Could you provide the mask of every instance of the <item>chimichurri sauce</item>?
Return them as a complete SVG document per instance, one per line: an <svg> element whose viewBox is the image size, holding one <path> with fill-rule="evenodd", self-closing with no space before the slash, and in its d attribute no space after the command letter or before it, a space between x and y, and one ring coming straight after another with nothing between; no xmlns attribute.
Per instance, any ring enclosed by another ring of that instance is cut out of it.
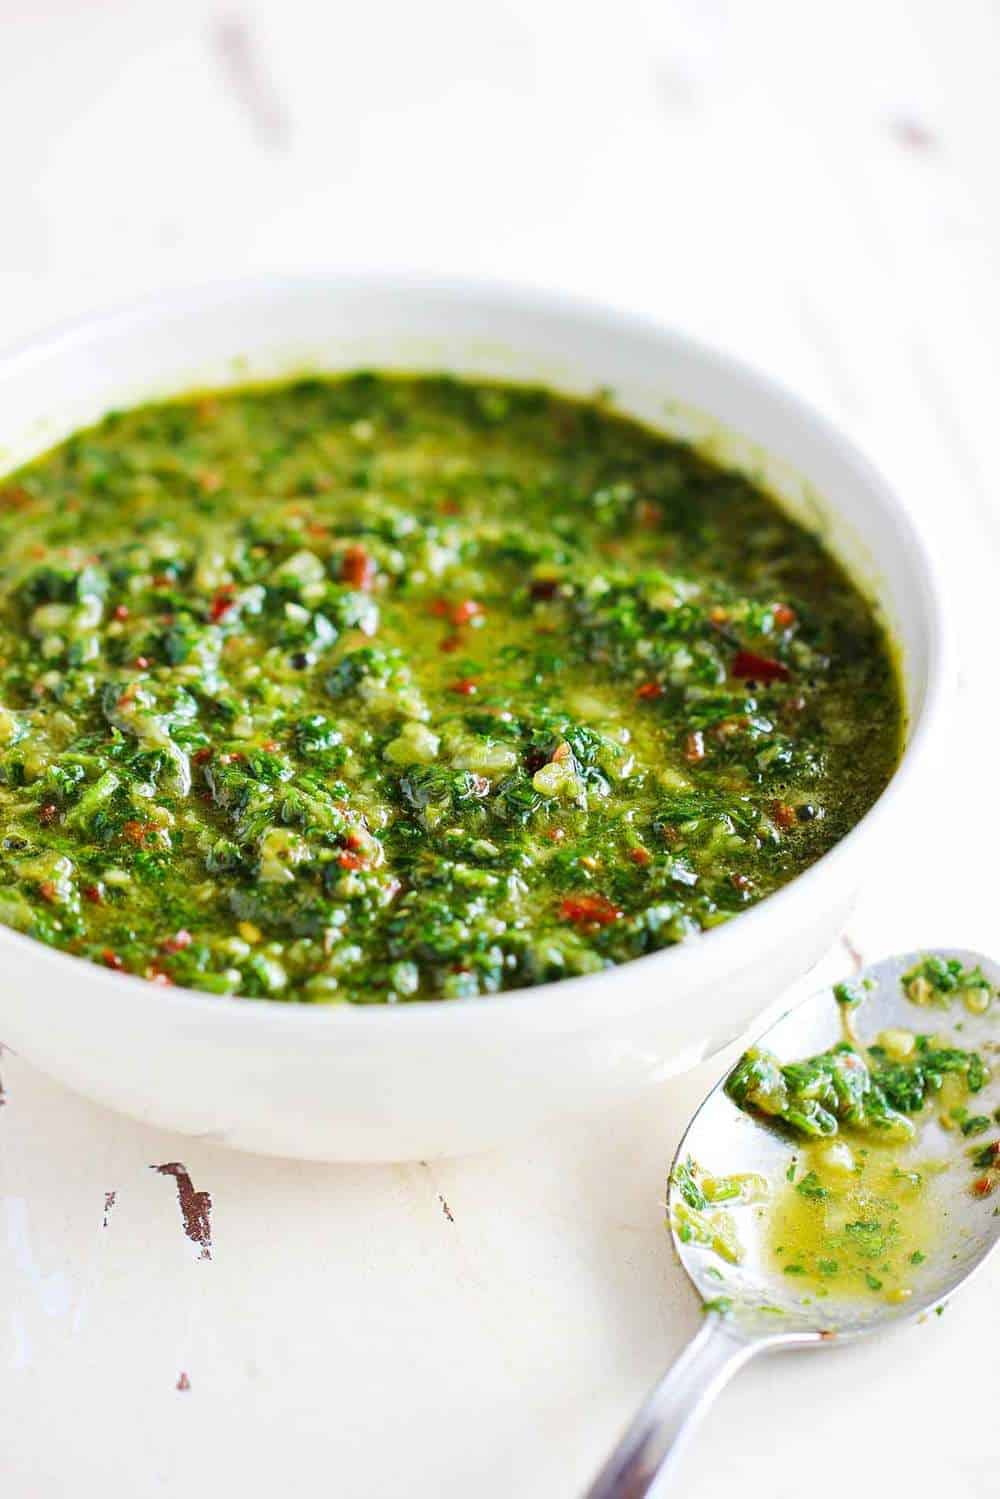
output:
<svg viewBox="0 0 1000 1499"><path fill-rule="evenodd" d="M746 1051L725 1082L726 1093L743 1111L774 1122L798 1143L781 1181L759 1184L759 1178L707 1178L691 1161L674 1171L679 1196L673 1222L685 1241L703 1243L734 1263L743 1253L736 1221L709 1209L722 1199L717 1182L741 1182L741 1191L727 1194L742 1202L765 1200L763 1246L767 1262L808 1298L876 1295L893 1302L905 1302L921 1284L921 1265L936 1274L951 1234L949 1220L957 1193L990 1198L999 1182L997 1130L997 1088L986 1057L997 1053L993 1024L998 994L979 968L965 969L958 960L929 954L901 978L903 992L935 1027L933 1033L900 1028L884 1030L865 1043L858 1037L854 1015L865 994L857 984L839 984L835 988L846 1038L820 1055L784 1063L760 1047ZM984 1016L977 1047L964 1044L967 1030Z"/></svg>
<svg viewBox="0 0 1000 1499"><path fill-rule="evenodd" d="M841 839L881 792L897 764L901 703L886 641L867 604L814 538L789 521L752 482L604 408L535 389L367 374L213 393L111 415L0 483L0 920L49 944L124 972L219 993L319 1001L379 1002L481 995L605 968L719 924L784 884Z"/></svg>

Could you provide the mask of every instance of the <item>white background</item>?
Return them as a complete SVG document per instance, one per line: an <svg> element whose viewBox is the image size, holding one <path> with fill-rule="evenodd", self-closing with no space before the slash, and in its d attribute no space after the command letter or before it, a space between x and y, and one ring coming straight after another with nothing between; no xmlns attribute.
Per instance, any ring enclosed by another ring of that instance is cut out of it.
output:
<svg viewBox="0 0 1000 1499"><path fill-rule="evenodd" d="M891 864L873 880L849 932L866 957L934 941L996 948L996 632L1000 363L1000 9L986 0L618 0L606 7L573 0L269 0L225 7L196 0L0 0L0 336L6 341L119 296L230 271L375 265L478 271L570 289L650 312L753 360L797 390L852 433L903 492L931 539L946 585L961 686L940 761ZM342 1169L253 1160L143 1129L65 1094L7 1053L0 1130L0 1485L8 1498L333 1494L339 1499L572 1499L644 1389L691 1332L698 1315L670 1253L661 1210L666 1164L688 1113L721 1068L717 1062L614 1118L569 1126L492 1158L445 1165ZM867 1348L776 1360L742 1374L702 1428L678 1491L701 1499L837 1499L881 1491L980 1499L998 1492L996 1269L934 1321ZM202 1262L182 1232L174 1185L147 1166L180 1158L213 1199L214 1259ZM849 968L843 945L824 961L823 978ZM103 1227L105 1192L118 1198Z"/></svg>

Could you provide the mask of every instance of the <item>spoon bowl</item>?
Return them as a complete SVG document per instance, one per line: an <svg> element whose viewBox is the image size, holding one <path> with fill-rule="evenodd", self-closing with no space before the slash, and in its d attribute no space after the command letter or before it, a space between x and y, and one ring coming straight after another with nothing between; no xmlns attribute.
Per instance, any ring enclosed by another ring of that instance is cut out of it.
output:
<svg viewBox="0 0 1000 1499"><path fill-rule="evenodd" d="M802 1136L779 1121L741 1109L726 1092L727 1073L699 1107L681 1141L671 1169L667 1208L676 1253L704 1303L706 1318L700 1333L652 1393L588 1493L588 1499L637 1499L662 1492L693 1423L736 1370L756 1354L790 1348L826 1347L922 1319L939 1307L981 1266L1000 1238L1000 1220L993 1201L974 1192L975 1173L970 1155L1000 1135L997 1124L980 1139L969 1139L956 1119L942 1124L928 1107L920 1117L920 1151L932 1155L935 1169L927 1188L934 1200L939 1230L933 1253L914 1263L909 1285L895 1300L867 1291L838 1291L836 1280L818 1291L805 1287L772 1252L767 1233L769 1202L793 1180L804 1147ZM901 979L928 955L926 950L889 958L860 972L849 986L860 1002L845 1006L826 988L782 1016L756 1043L784 1064L818 1055L848 1038L859 1050L885 1032L946 1032L950 1043L988 1059L1000 1051L996 998L982 1014L969 1011L954 994L920 1006L911 999ZM762 1179L768 1193L762 1203L736 1207L739 1259L732 1263L685 1231L682 1186L688 1164L727 1176ZM981 970L994 995L1000 990L1000 966L979 954L959 949L933 949L935 956ZM994 1081L977 1094L976 1110L990 1118L1000 1099L1000 1085Z"/></svg>
<svg viewBox="0 0 1000 1499"><path fill-rule="evenodd" d="M959 1129L946 1131L929 1119L923 1126L924 1140L932 1132L931 1149L950 1168L933 1184L939 1197L947 1197L947 1239L913 1276L912 1296L901 1302L832 1294L820 1301L801 1295L793 1279L768 1260L761 1230L765 1216L738 1218L744 1257L738 1265L721 1268L717 1255L680 1237L675 1213L676 1167L689 1158L728 1174L754 1173L774 1184L782 1183L802 1150L802 1140L782 1126L743 1111L726 1095L723 1077L701 1105L681 1141L672 1166L668 1194L668 1214L678 1258L705 1302L710 1304L723 1294L732 1301L730 1316L748 1334L810 1333L819 1341L857 1337L927 1313L948 1298L981 1264L1000 1238L1000 1217L969 1192L968 1140ZM917 1005L907 998L900 980L926 953L915 952L887 959L863 971L855 982L867 985L856 1026L866 1040L886 1031L949 1029L946 1011ZM844 1038L842 1011L827 988L814 995L780 1018L758 1042L784 1062L824 1052ZM961 1010L955 1017L961 1027L957 1040L966 1049L989 1053L996 1049L1000 1036L992 1011L978 1017ZM1000 965L969 951L933 949L938 956L959 960L965 969L979 966L993 987L1000 986Z"/></svg>

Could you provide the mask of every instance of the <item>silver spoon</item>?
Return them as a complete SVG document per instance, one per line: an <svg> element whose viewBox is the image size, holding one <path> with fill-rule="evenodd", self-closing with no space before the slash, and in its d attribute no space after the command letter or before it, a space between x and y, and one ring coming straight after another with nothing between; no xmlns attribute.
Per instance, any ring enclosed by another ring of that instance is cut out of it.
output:
<svg viewBox="0 0 1000 1499"><path fill-rule="evenodd" d="M950 1162L939 1182L948 1195L946 1240L915 1274L911 1298L897 1305L873 1297L812 1298L764 1257L763 1216L744 1208L738 1222L746 1256L738 1266L724 1265L710 1249L679 1240L674 1223L676 1167L690 1158L719 1174L755 1173L780 1183L803 1141L739 1109L723 1091L723 1077L696 1112L673 1159L667 1205L677 1256L706 1306L703 1327L648 1397L587 1493L586 1499L639 1499L664 1493L678 1458L698 1419L735 1373L755 1355L779 1350L826 1347L878 1333L904 1322L917 1320L943 1304L983 1263L1000 1238L1000 1217L993 1214L1000 1198L977 1199L970 1188L976 1174L969 1161L970 1147L996 1138L997 1129L975 1141L921 1120L922 1133L932 1129L934 1155ZM930 949L884 960L860 973L851 985L872 981L852 1021L865 1041L888 1029L947 1033L964 1050L996 1054L1000 1035L995 1017L1000 1001L996 997L986 1015L970 1015L959 1001L949 1009L914 1004L904 993L899 978L931 951L971 969L978 964L994 989L1000 988L1000 965L963 950ZM781 1017L756 1043L785 1063L816 1055L843 1039L842 1008L826 988ZM977 1097L976 1112L992 1113L1000 1093L995 1083ZM721 1293L730 1305L718 1310Z"/></svg>

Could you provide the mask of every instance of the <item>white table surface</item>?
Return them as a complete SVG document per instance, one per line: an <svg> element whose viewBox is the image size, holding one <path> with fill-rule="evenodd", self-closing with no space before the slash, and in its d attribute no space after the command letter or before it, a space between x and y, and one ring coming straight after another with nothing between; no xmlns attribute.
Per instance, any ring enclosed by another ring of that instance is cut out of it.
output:
<svg viewBox="0 0 1000 1499"><path fill-rule="evenodd" d="M996 948L996 627L1000 382L999 11L989 0L755 0L620 0L608 7L563 0L228 1L0 0L0 333L5 340L124 295L233 270L373 264L478 271L564 287L649 311L746 356L793 386L855 436L902 489L934 541L948 588L961 679L952 732L890 863L873 873L848 937L866 957L937 941ZM339 1168L254 1159L145 1129L66 1093L7 1052L0 1059L0 1486L6 1499L331 1494L344 1499L572 1499L650 1380L678 1350L699 1319L661 1224L665 1168L687 1115L722 1067L719 1060L609 1119L573 1123L488 1158L445 1164ZM850 1493L985 1499L998 1493L996 1265L942 1316L875 1346L774 1360L739 1376L698 1435L678 1491L702 1499L841 1499ZM184 1235L175 1181L148 1168L176 1160L211 1198L212 1259ZM841 944L822 963L823 979L851 966Z"/></svg>

